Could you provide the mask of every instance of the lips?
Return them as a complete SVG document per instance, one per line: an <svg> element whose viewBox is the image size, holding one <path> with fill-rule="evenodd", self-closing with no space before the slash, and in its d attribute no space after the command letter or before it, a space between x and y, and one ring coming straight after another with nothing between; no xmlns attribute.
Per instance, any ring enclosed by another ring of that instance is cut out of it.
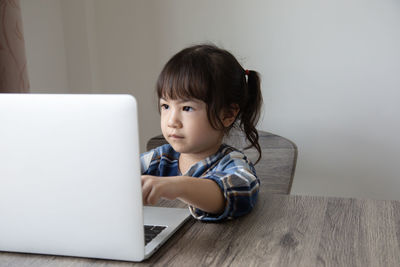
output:
<svg viewBox="0 0 400 267"><path fill-rule="evenodd" d="M170 134L169 137L169 138L176 139L182 139L185 137L178 135L174 134Z"/></svg>

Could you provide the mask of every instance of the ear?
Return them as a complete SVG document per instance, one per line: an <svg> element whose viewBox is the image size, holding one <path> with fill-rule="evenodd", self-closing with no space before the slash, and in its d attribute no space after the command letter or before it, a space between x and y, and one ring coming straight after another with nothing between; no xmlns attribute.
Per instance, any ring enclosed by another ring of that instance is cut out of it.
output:
<svg viewBox="0 0 400 267"><path fill-rule="evenodd" d="M240 109L238 104L231 104L230 108L227 109L222 112L222 114L221 119L225 128L229 127L235 122L238 112L239 114Z"/></svg>

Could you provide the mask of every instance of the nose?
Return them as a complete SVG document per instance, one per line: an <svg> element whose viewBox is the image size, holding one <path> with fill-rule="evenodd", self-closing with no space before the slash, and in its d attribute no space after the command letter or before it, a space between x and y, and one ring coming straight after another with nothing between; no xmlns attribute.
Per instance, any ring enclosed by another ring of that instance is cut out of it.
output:
<svg viewBox="0 0 400 267"><path fill-rule="evenodd" d="M178 112L175 110L171 110L171 111L169 115L167 123L168 127L173 128L181 128L182 126L182 124L179 116L179 112Z"/></svg>

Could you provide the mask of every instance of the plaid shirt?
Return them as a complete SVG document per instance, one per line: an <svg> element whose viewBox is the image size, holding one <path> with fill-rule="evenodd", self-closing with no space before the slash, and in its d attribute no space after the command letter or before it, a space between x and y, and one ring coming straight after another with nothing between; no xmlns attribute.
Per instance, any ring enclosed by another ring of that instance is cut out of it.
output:
<svg viewBox="0 0 400 267"><path fill-rule="evenodd" d="M205 212L192 206L189 206L191 214L197 219L205 221L216 221L226 219L230 219L244 215L250 212L256 203L260 182L255 173L255 169L243 153L223 143L217 153L191 166L189 170L183 175L187 176L208 179L215 181L223 193L226 205L224 211L220 214L213 214ZM169 144L167 144L141 154L141 170L143 175L164 176L177 176L182 175L179 170L178 161L180 153L176 152Z"/></svg>

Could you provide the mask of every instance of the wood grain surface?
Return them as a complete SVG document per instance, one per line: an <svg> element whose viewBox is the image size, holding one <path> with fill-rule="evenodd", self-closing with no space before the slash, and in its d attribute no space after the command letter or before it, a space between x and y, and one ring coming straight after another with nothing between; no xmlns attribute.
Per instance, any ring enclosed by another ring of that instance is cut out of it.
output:
<svg viewBox="0 0 400 267"><path fill-rule="evenodd" d="M400 266L400 201L364 200L341 198L332 198L309 196L298 196L278 195L263 193L260 197L255 209L248 215L235 220L218 223L204 223L191 219L157 252L149 259L141 263L124 262L68 257L10 253L0 252L0 266L165 266L364 266ZM164 206L183 206L183 203L162 201Z"/></svg>

